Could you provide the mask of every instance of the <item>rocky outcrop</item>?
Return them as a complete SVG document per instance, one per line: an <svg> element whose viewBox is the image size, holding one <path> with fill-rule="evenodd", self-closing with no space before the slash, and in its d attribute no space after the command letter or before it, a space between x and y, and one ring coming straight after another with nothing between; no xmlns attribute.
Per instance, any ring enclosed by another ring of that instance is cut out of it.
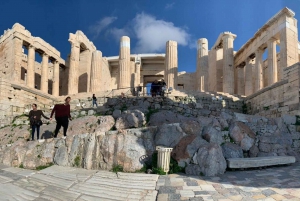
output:
<svg viewBox="0 0 300 201"><path fill-rule="evenodd" d="M183 137L187 135L188 134L184 133L182 129L178 123L173 123L175 124L163 124L162 126L158 127L158 131L155 137L155 144L159 146L174 147L176 146Z"/></svg>
<svg viewBox="0 0 300 201"><path fill-rule="evenodd" d="M144 113L138 110L134 110L130 111L131 110L123 112L123 114L117 119L115 127L119 130L131 128L136 128L141 127L146 123Z"/></svg>
<svg viewBox="0 0 300 201"><path fill-rule="evenodd" d="M245 151L247 151L254 145L256 136L254 132L245 124L242 122L237 122L239 121L232 123L229 129L230 133L230 136L234 141L237 144Z"/></svg>
<svg viewBox="0 0 300 201"><path fill-rule="evenodd" d="M210 144L200 146L199 151L198 149L196 159L200 168L195 168L195 166L190 167L189 166L188 171L195 172L197 176L198 175L213 176L220 174L224 174L224 173L226 169L226 161L223 155L221 147L218 144L214 143L208 143ZM195 170L199 171L200 169L200 173Z"/></svg>
<svg viewBox="0 0 300 201"><path fill-rule="evenodd" d="M235 144L227 142L228 143L226 143L221 146L222 148L223 154L225 158L225 159L230 158L243 158L243 151L241 147Z"/></svg>

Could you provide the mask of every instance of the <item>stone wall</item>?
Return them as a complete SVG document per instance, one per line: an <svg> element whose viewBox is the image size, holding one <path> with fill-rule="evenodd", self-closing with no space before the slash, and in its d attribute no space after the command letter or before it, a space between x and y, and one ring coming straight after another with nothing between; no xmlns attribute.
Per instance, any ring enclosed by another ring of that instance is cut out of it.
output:
<svg viewBox="0 0 300 201"><path fill-rule="evenodd" d="M284 79L253 94L249 96L245 99L247 106L247 112L250 114L257 114L268 117L278 117L284 114L296 115L300 115L299 104L299 84L300 62L289 67L284 69Z"/></svg>
<svg viewBox="0 0 300 201"><path fill-rule="evenodd" d="M0 79L0 127L11 123L14 116L23 114L28 113L31 109L31 104L35 103L39 106L37 108L45 111L49 111L51 106L57 102L56 98L51 95L42 93L42 92L36 89L31 89L23 85L19 84L11 84L8 80Z"/></svg>

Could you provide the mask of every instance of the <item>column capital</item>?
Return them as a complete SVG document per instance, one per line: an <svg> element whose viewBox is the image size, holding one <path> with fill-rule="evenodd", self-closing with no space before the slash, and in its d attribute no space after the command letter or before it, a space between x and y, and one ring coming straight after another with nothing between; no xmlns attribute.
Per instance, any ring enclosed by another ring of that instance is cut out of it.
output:
<svg viewBox="0 0 300 201"><path fill-rule="evenodd" d="M48 54L44 52L42 54L43 57L49 57L49 54Z"/></svg>
<svg viewBox="0 0 300 201"><path fill-rule="evenodd" d="M235 39L236 37L236 35L230 32L224 32L222 38L222 39L229 38Z"/></svg>
<svg viewBox="0 0 300 201"><path fill-rule="evenodd" d="M34 46L30 44L28 47L28 49L32 49L36 50L37 48Z"/></svg>
<svg viewBox="0 0 300 201"><path fill-rule="evenodd" d="M74 47L80 47L80 42L79 41L69 40L69 41L71 44L72 49Z"/></svg>
<svg viewBox="0 0 300 201"><path fill-rule="evenodd" d="M60 62L58 60L54 60L53 62L54 64L58 64Z"/></svg>
<svg viewBox="0 0 300 201"><path fill-rule="evenodd" d="M260 48L257 48L255 51L255 55L258 54L262 54L263 52L264 51Z"/></svg>

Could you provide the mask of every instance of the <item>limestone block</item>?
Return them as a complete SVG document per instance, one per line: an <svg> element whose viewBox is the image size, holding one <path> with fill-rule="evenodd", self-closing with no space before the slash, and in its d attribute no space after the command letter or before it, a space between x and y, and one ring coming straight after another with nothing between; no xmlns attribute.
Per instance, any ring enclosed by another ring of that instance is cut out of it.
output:
<svg viewBox="0 0 300 201"><path fill-rule="evenodd" d="M229 168L243 168L260 167L271 166L275 165L290 164L295 163L296 160L294 156L271 156L269 157L265 157L245 158L233 158L227 159L227 164Z"/></svg>

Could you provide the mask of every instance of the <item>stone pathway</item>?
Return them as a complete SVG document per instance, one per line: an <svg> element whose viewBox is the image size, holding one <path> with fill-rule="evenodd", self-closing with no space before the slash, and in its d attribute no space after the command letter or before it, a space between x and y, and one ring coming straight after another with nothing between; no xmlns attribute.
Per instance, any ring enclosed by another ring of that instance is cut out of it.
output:
<svg viewBox="0 0 300 201"><path fill-rule="evenodd" d="M200 201L249 201L259 200L262 201L300 201L300 163L297 163L290 166L285 166L275 167L259 170L229 171L218 177L187 176L183 174L174 174L166 176L160 176L157 183L158 196L157 201L181 200Z"/></svg>
<svg viewBox="0 0 300 201"><path fill-rule="evenodd" d="M60 201L69 201L74 200L78 201L121 200L135 201L136 200L155 201L157 196L157 192L155 188L158 179L158 175L123 173L116 173L105 171L88 170L68 167L52 166L41 171L28 170L0 165L0 200L16 200L21 201L30 200L47 201L45 200Z"/></svg>
<svg viewBox="0 0 300 201"><path fill-rule="evenodd" d="M127 173L115 173L106 171L88 170L68 167L54 166L45 169L41 171L37 171L8 167L0 164L0 200L17 200L21 201L30 200L47 201L45 200L62 201L69 201L118 200L126 200L130 201L141 200L153 201L186 200L195 201L199 200L222 201L250 201L254 200L269 201L278 201L282 200L293 201L300 201L300 162L293 165L269 168L261 170L230 171L218 177L187 176L183 174L174 174L166 176L161 176L145 174Z"/></svg>

